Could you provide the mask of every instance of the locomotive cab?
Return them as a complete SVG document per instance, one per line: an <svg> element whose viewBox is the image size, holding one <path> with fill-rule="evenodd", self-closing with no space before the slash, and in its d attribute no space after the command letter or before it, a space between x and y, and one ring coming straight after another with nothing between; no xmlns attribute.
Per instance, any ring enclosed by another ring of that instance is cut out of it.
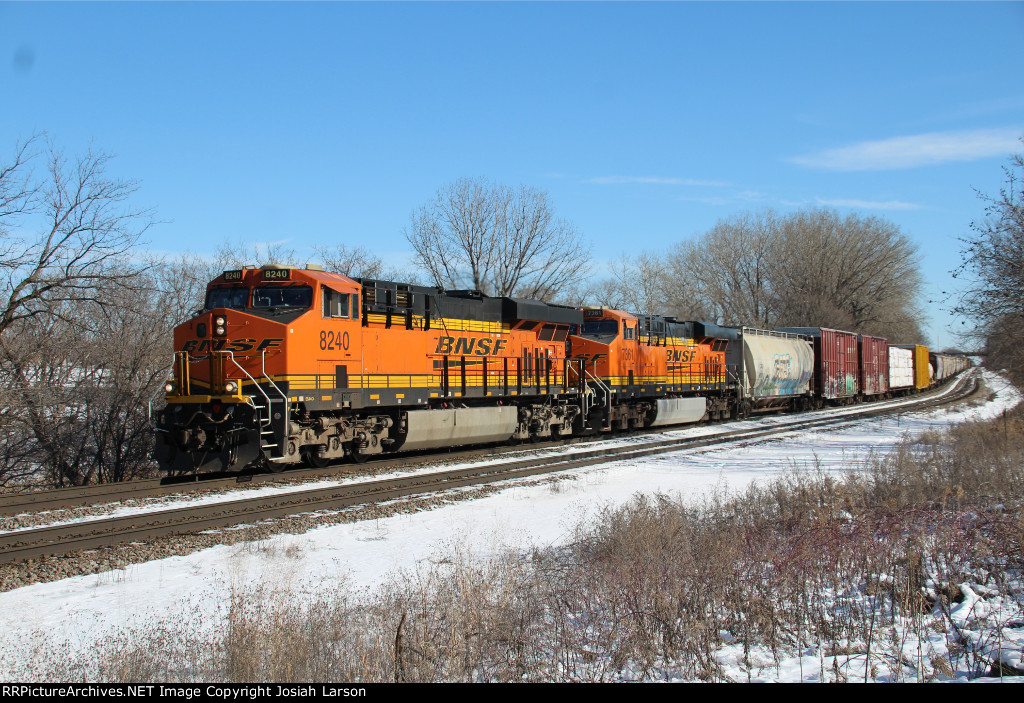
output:
<svg viewBox="0 0 1024 703"><path fill-rule="evenodd" d="M317 266L303 269L271 265L226 271L208 285L203 311L175 329L172 375L164 387L166 407L155 417L154 426L157 431L156 456L161 465L173 471L228 469L284 458L288 449L279 440L287 434L287 420L296 401L290 369L310 366L309 356L331 354L331 375L345 376L347 365L334 362L355 360L360 340L358 286L348 277L321 272Z"/></svg>

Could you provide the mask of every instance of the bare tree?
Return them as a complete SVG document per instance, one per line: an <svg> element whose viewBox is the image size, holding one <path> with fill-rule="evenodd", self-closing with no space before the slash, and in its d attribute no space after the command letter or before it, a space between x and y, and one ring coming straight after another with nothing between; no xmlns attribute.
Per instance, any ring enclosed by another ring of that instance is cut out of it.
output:
<svg viewBox="0 0 1024 703"><path fill-rule="evenodd" d="M313 249L321 259L325 269L352 277L399 281L406 283L419 283L419 274L391 265L387 265L384 259L362 246L351 247L344 244L337 244L333 246L315 245Z"/></svg>
<svg viewBox="0 0 1024 703"><path fill-rule="evenodd" d="M277 264L298 266L300 262L297 252L289 246L287 241L260 243L247 242L239 238L235 243L226 238L219 244L209 270L209 280L219 275L222 270L239 269L246 265L258 265Z"/></svg>
<svg viewBox="0 0 1024 703"><path fill-rule="evenodd" d="M135 182L106 177L105 172L111 157L107 154L90 150L72 163L48 141L42 155L34 150L44 140L35 137L16 146L12 159L0 164L0 339L16 322L42 314L59 314L65 303L87 302L100 305L104 303L94 295L98 286L109 283L130 284L141 269L126 257L152 223L149 211L134 209L126 203L137 187ZM45 161L45 173L37 177L32 166L41 159Z"/></svg>
<svg viewBox="0 0 1024 703"><path fill-rule="evenodd" d="M482 179L462 179L439 190L434 200L413 213L405 235L422 267L429 272L436 285L448 288L474 288L489 295L527 297L550 300L583 279L590 261L589 248L573 225L556 217L545 192L523 186L517 189L488 183Z"/></svg>
<svg viewBox="0 0 1024 703"><path fill-rule="evenodd" d="M635 256L624 254L612 267L614 297L617 298L615 307L637 314L646 314L661 315L669 312L666 306L666 301L671 295L671 291L667 290L669 281L664 260L657 252L643 251Z"/></svg>
<svg viewBox="0 0 1024 703"><path fill-rule="evenodd" d="M624 305L637 311L665 312L682 319L699 319L733 325L780 326L828 325L913 342L922 338L919 302L921 280L916 246L893 224L882 219L852 214L842 218L833 210L802 210L783 217L770 209L757 213L744 213L718 222L711 230L689 241L678 243L663 258L647 251L634 259L625 258L622 267L616 271L615 294Z"/></svg>
<svg viewBox="0 0 1024 703"><path fill-rule="evenodd" d="M771 268L774 264L776 242L778 235L778 215L773 211L767 210L756 214L743 214L720 222L698 239L677 244L667 257L667 302L681 314L732 324L767 325L773 319L772 294L770 283Z"/></svg>
<svg viewBox="0 0 1024 703"><path fill-rule="evenodd" d="M997 198L978 193L979 197L986 203L984 220L970 223L974 234L964 239L963 262L954 273L955 277L968 280L971 285L953 311L983 323L1011 316L1024 317L1024 153L1011 156L1010 166L1004 166L1005 181Z"/></svg>
<svg viewBox="0 0 1024 703"><path fill-rule="evenodd" d="M125 298L143 290L145 264L132 258L133 248L152 223L150 211L133 208L128 202L137 187L133 181L107 177L110 155L90 150L78 159L69 159L46 138L38 136L17 144L10 159L0 163L0 393L3 403L0 421L0 481L33 482L44 469L52 486L89 481L88 456L96 456L96 434L89 429L90 408L99 408L102 394L119 384L109 382L115 347L100 349L101 342L112 339L120 330L110 324L101 335L98 322L115 314ZM108 443L121 453L131 443L123 436ZM153 326L141 326L151 348Z"/></svg>
<svg viewBox="0 0 1024 703"><path fill-rule="evenodd" d="M842 217L831 209L814 209L796 212L786 217L772 246L771 285L775 308L774 323L779 326L796 326L820 324L824 321L853 330L911 342L922 338L920 322L923 318L919 305L922 284L917 246L892 223L880 218L852 214Z"/></svg>
<svg viewBox="0 0 1024 703"><path fill-rule="evenodd" d="M17 333L0 340L0 378L7 412L1 417L4 433L0 441L0 480L43 483L55 487L119 481L153 474L151 453L154 440L147 416L147 404L164 382L172 357L172 335L174 326L194 313L196 289L181 293L193 264L187 260L179 262L156 262L129 287L111 283L97 292L105 301L100 309L83 302L66 302L55 313L24 319L17 324ZM5 461L6 449L18 446L22 453Z"/></svg>
<svg viewBox="0 0 1024 703"><path fill-rule="evenodd" d="M1024 154L1011 155L1009 164L1003 167L1005 179L998 196L994 197L978 192L978 196L985 202L985 219L971 223L972 235L964 238L963 262L952 275L967 282L967 288L953 308L954 313L962 316L971 323L973 334L984 341L993 362L1008 369L1017 382L1024 380L1024 352L1020 344L1020 333L1024 328Z"/></svg>

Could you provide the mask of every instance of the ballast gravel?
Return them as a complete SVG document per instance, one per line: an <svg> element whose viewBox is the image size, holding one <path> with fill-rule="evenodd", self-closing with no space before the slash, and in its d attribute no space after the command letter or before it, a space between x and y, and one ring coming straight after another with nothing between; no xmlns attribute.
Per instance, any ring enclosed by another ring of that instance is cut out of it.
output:
<svg viewBox="0 0 1024 703"><path fill-rule="evenodd" d="M302 513L252 524L192 534L181 534L158 538L141 543L128 543L66 555L40 558L17 563L0 565L0 593L33 584L51 582L71 577L105 572L172 556L184 556L210 547L263 540L278 534L301 534L319 527L385 518L400 514L419 512L460 501L477 499L503 490L504 485L487 485L465 489L453 489L439 493L392 500L378 504L366 504L333 511ZM561 474L559 476L517 481L517 485L540 485L571 479L571 475Z"/></svg>

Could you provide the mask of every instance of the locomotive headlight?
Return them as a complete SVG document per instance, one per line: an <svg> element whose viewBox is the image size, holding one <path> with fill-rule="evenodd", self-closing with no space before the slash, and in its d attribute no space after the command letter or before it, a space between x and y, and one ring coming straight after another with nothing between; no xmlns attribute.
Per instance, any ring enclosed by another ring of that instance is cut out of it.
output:
<svg viewBox="0 0 1024 703"><path fill-rule="evenodd" d="M226 332L226 319L223 315L218 315L213 319L214 327L214 335L219 337L225 336Z"/></svg>
<svg viewBox="0 0 1024 703"><path fill-rule="evenodd" d="M227 393L233 394L239 389L236 383L232 381L228 381L224 387Z"/></svg>
<svg viewBox="0 0 1024 703"><path fill-rule="evenodd" d="M177 390L177 384L173 381L169 381L164 385L165 393L170 394L175 394Z"/></svg>

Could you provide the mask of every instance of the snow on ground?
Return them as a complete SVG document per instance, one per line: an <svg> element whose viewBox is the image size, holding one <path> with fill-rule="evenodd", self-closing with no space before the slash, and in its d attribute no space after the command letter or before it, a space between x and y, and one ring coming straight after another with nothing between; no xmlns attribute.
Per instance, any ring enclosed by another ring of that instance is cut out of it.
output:
<svg viewBox="0 0 1024 703"><path fill-rule="evenodd" d="M431 510L370 521L319 528L302 535L281 535L262 542L213 547L187 556L162 559L109 572L23 587L0 595L0 679L9 680L28 665L37 633L76 649L90 647L90 643L122 626L139 626L150 619L185 620L215 627L226 610L234 587L258 582L300 593L316 593L343 579L356 588L369 589L383 582L391 572L427 563L453 544L481 556L496 548L564 543L579 520L604 506L621 504L637 492L694 495L721 487L741 488L794 467L817 467L827 471L845 471L869 455L888 452L901 438L971 419L995 417L1020 402L1022 395L996 375L983 371L984 381L996 394L982 405L904 413L896 417L856 420L841 430L792 431L782 440L754 440L739 446L699 451L692 450L568 471L559 482L537 485L510 481L504 490L483 498L446 505ZM691 428L670 434L705 433L715 428ZM768 417L750 424L776 421Z"/></svg>

